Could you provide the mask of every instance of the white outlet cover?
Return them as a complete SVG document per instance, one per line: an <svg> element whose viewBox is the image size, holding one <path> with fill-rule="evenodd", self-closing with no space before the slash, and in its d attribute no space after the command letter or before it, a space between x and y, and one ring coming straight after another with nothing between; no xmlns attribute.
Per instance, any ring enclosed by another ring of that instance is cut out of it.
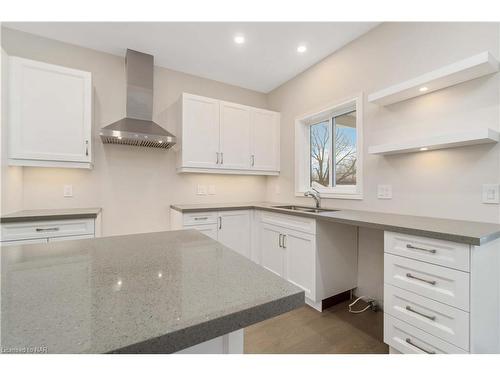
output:
<svg viewBox="0 0 500 375"><path fill-rule="evenodd" d="M73 197L73 190L72 185L64 185L63 189L63 193L64 197Z"/></svg>
<svg viewBox="0 0 500 375"><path fill-rule="evenodd" d="M207 190L206 185L197 185L197 195L205 195L207 194Z"/></svg>
<svg viewBox="0 0 500 375"><path fill-rule="evenodd" d="M392 199L392 185L378 185L377 188L377 198L380 199Z"/></svg>
<svg viewBox="0 0 500 375"><path fill-rule="evenodd" d="M490 204L498 204L500 203L499 192L499 184L483 184L482 187L482 199L483 203Z"/></svg>
<svg viewBox="0 0 500 375"><path fill-rule="evenodd" d="M216 195L216 189L215 185L208 185L208 194L211 195Z"/></svg>

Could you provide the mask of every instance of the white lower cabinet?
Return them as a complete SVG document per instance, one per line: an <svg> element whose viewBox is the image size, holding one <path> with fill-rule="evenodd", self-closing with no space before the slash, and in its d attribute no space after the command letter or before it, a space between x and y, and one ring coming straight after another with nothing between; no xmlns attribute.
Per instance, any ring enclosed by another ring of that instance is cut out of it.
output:
<svg viewBox="0 0 500 375"><path fill-rule="evenodd" d="M265 268L286 279L304 290L306 298L315 300L314 286L315 278L315 256L316 252L315 239L314 235L291 230L285 227L264 223L261 228L260 235L261 261L261 265Z"/></svg>
<svg viewBox="0 0 500 375"><path fill-rule="evenodd" d="M287 230L283 238L283 246L286 252L286 279L304 290L307 298L315 299L315 267L316 253L315 236L310 234L301 233L296 231Z"/></svg>
<svg viewBox="0 0 500 375"><path fill-rule="evenodd" d="M408 354L467 354L467 352L444 341L401 320L395 318L388 314L384 314L384 342L401 353Z"/></svg>
<svg viewBox="0 0 500 375"><path fill-rule="evenodd" d="M500 353L500 288L500 238L479 246L467 245L442 240L396 233L385 231L384 236L384 340L391 348L403 353Z"/></svg>
<svg viewBox="0 0 500 375"><path fill-rule="evenodd" d="M285 262L286 252L281 244L283 228L268 224L264 224L261 229L260 235L261 265L265 268L281 277L286 277L285 272Z"/></svg>
<svg viewBox="0 0 500 375"><path fill-rule="evenodd" d="M56 241L73 240L89 238L95 238L100 231L97 227L100 220L91 218L88 219L43 220L35 221L4 223L1 224L1 246L43 243Z"/></svg>
<svg viewBox="0 0 500 375"><path fill-rule="evenodd" d="M186 226L186 228L193 229L195 229L215 240L217 240L218 232L217 224L206 224L202 225L198 225Z"/></svg>
<svg viewBox="0 0 500 375"><path fill-rule="evenodd" d="M172 209L171 211L170 226L172 230L185 229L195 229L220 242L224 245L244 256L250 259L251 239L251 212L247 210L211 211L206 212L184 213L184 214Z"/></svg>
<svg viewBox="0 0 500 375"><path fill-rule="evenodd" d="M217 237L219 242L232 249L244 256L250 259L250 212L247 210L235 210L229 211L219 212Z"/></svg>
<svg viewBox="0 0 500 375"><path fill-rule="evenodd" d="M357 285L357 231L356 227L335 223L322 223L310 218L258 210L255 222L255 248L260 253L256 257L261 265L304 290L307 304L318 310L322 311L322 301L337 294L354 289Z"/></svg>

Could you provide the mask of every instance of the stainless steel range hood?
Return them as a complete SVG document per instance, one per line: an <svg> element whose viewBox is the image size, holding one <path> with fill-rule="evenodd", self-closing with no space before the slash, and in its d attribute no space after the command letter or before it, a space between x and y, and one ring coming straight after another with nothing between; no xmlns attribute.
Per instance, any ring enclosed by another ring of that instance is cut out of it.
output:
<svg viewBox="0 0 500 375"><path fill-rule="evenodd" d="M127 103L126 104L126 117L101 129L100 134L103 143L121 144L148 147L163 148L167 149L175 145L176 140L175 136L170 133L156 123L152 121L153 99L153 90L154 56L127 49L126 56Z"/></svg>

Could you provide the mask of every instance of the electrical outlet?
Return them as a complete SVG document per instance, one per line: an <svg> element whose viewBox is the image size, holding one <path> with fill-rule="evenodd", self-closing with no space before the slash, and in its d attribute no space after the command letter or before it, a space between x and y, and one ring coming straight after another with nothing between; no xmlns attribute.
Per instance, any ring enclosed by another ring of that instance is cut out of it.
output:
<svg viewBox="0 0 500 375"><path fill-rule="evenodd" d="M206 185L197 185L197 195L205 195L207 194L207 190Z"/></svg>
<svg viewBox="0 0 500 375"><path fill-rule="evenodd" d="M73 189L72 185L64 185L63 190L63 196L66 197L73 197Z"/></svg>
<svg viewBox="0 0 500 375"><path fill-rule="evenodd" d="M216 195L216 186L214 185L208 185L208 195Z"/></svg>
<svg viewBox="0 0 500 375"><path fill-rule="evenodd" d="M377 198L380 199L392 199L392 185L378 185L377 188Z"/></svg>
<svg viewBox="0 0 500 375"><path fill-rule="evenodd" d="M499 204L499 184L483 184L482 187L482 202L488 204Z"/></svg>

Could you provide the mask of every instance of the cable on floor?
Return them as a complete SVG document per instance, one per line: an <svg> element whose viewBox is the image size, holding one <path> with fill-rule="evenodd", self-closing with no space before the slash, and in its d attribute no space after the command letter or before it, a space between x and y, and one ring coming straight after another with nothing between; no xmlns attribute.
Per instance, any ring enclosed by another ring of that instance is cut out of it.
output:
<svg viewBox="0 0 500 375"><path fill-rule="evenodd" d="M362 297L358 297L355 301L348 305L348 310L350 313L357 314L362 313L368 310L369 309L373 309L371 310L376 311L376 302L374 299L368 298L365 296L360 296ZM366 301L367 305L366 307L360 310L353 310L352 308L358 301L362 300Z"/></svg>

